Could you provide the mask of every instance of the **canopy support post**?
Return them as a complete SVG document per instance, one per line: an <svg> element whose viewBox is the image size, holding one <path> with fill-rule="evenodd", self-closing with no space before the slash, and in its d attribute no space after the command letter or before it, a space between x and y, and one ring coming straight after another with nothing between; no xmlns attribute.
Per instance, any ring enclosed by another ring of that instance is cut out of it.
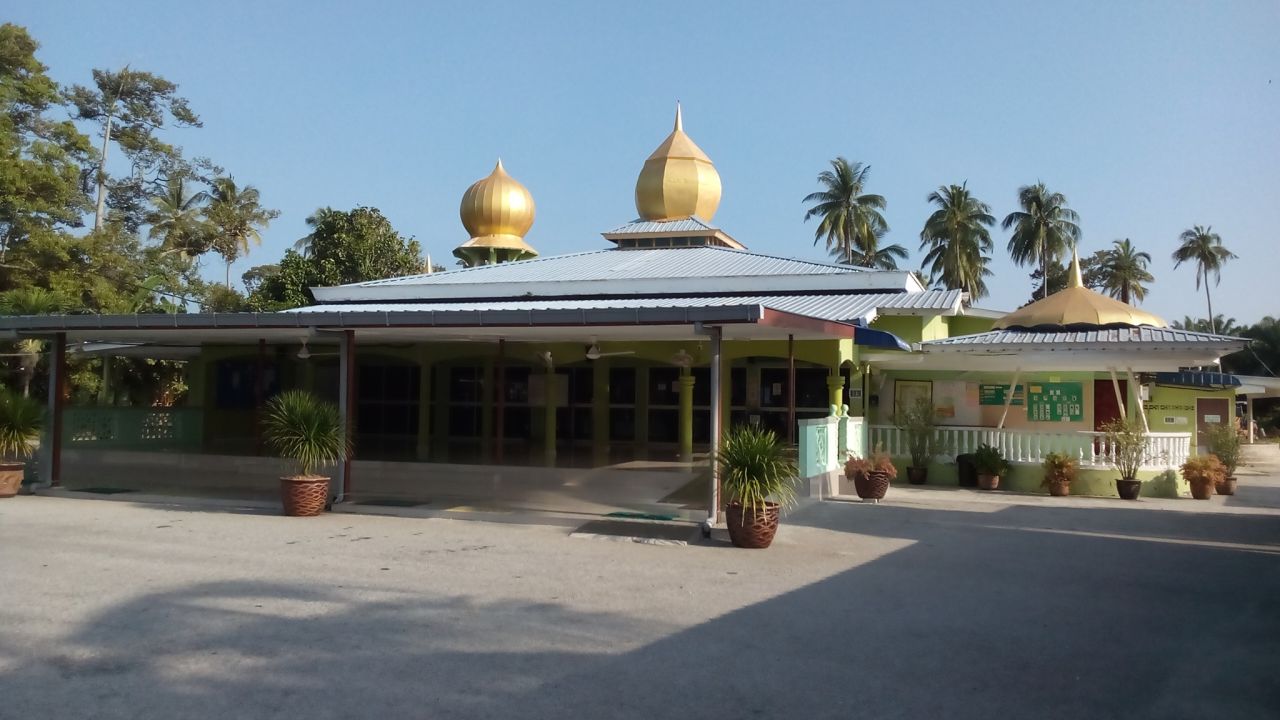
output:
<svg viewBox="0 0 1280 720"><path fill-rule="evenodd" d="M997 429L1003 429L1007 418L1008 412L1012 402L1020 376L1020 368L1017 368L1010 383L1006 392L1006 396L1002 414Z"/></svg>
<svg viewBox="0 0 1280 720"><path fill-rule="evenodd" d="M1119 408L1120 415L1122 420L1127 422L1127 416L1125 399L1119 388L1115 367L1108 368L1115 395Z"/></svg>
<svg viewBox="0 0 1280 720"><path fill-rule="evenodd" d="M1134 372L1129 366L1127 373L1131 388L1131 392L1137 403L1138 412L1145 435L1150 433L1149 422L1146 415L1145 407L1143 406L1139 386Z"/></svg>

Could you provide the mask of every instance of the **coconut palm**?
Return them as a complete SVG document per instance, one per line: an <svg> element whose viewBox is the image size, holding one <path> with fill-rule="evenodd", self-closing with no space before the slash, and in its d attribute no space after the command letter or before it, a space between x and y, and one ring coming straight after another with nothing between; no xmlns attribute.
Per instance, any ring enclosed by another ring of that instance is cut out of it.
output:
<svg viewBox="0 0 1280 720"><path fill-rule="evenodd" d="M984 278L992 273L987 267L993 246L988 227L995 225L995 219L990 213L990 207L976 199L967 189L967 182L960 185L941 186L926 199L938 208L929 216L920 234L922 251L929 249L922 264L929 269L931 284L940 281L944 288L964 290L974 300L988 295Z"/></svg>
<svg viewBox="0 0 1280 720"><path fill-rule="evenodd" d="M1216 286L1220 281L1220 270L1227 261L1238 258L1223 245L1221 237L1212 231L1211 226L1196 225L1191 229L1183 231L1180 236L1181 245L1173 252L1172 257L1175 261L1175 269L1185 262L1190 262L1196 264L1196 289L1199 290L1203 280L1210 322L1211 332L1217 332L1209 288L1209 279L1212 274Z"/></svg>
<svg viewBox="0 0 1280 720"><path fill-rule="evenodd" d="M1014 261L1019 265L1038 264L1044 278L1048 273L1048 267L1051 262L1059 262L1081 237L1078 214L1067 206L1067 200L1061 193L1051 192L1041 181L1034 185L1024 186L1019 189L1018 200L1021 209L1007 215L1002 222L1002 229L1014 229L1007 247ZM1046 283L1044 297L1048 296L1048 287Z"/></svg>
<svg viewBox="0 0 1280 720"><path fill-rule="evenodd" d="M266 228L270 221L279 215L279 211L262 208L259 191L252 186L238 187L234 180L228 176L214 179L211 195L211 200L205 212L214 232L213 247L226 262L225 286L230 287L230 272L232 264L240 257L249 253L251 245L261 245L260 230Z"/></svg>
<svg viewBox="0 0 1280 720"><path fill-rule="evenodd" d="M189 257L199 256L209 249L210 235L208 228L202 217L203 204L209 199L209 194L203 191L191 193L185 179L176 175L166 182L165 191L151 199L153 208L145 217L145 222L150 225L148 235L151 239L160 241L168 252L180 252Z"/></svg>
<svg viewBox="0 0 1280 720"><path fill-rule="evenodd" d="M834 247L829 250L829 255L839 262L855 266L886 270L898 270L897 260L905 260L909 252L900 244L892 244L880 248L879 242L886 234L884 230L878 230L875 235L875 242L870 249L852 248L852 255L847 255L844 247Z"/></svg>
<svg viewBox="0 0 1280 720"><path fill-rule="evenodd" d="M1154 278L1147 268L1152 259L1148 253L1137 251L1128 238L1121 240L1113 240L1113 247L1100 253L1101 262L1098 270L1100 274L1103 288L1110 296L1128 304L1134 301L1140 302L1144 299L1148 289L1143 283L1153 283Z"/></svg>
<svg viewBox="0 0 1280 720"><path fill-rule="evenodd" d="M852 258L860 265L871 267L867 262L876 262L879 239L889 228L881 212L887 206L884 196L864 193L870 167L858 162L851 163L842 156L830 161L831 169L820 173L817 179L822 189L806 196L801 202L812 204L805 213L804 220L819 217L814 244L824 240L828 250L839 249L845 258Z"/></svg>
<svg viewBox="0 0 1280 720"><path fill-rule="evenodd" d="M314 235L314 230L322 224L331 216L342 211L337 211L330 207L326 206L318 209L311 215L306 218L305 222L313 231L294 242L293 250L304 256L309 256L311 252ZM459 262L459 266L465 263Z"/></svg>

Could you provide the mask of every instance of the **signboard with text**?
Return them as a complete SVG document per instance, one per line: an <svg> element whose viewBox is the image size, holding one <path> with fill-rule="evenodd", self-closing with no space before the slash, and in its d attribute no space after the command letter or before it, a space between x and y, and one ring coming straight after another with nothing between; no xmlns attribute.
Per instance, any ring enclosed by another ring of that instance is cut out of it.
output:
<svg viewBox="0 0 1280 720"><path fill-rule="evenodd" d="M1027 420L1037 422L1083 421L1083 384L1078 382L1028 383L1027 400Z"/></svg>
<svg viewBox="0 0 1280 720"><path fill-rule="evenodd" d="M979 384L979 405L988 405L1004 406L1008 389L1008 384ZM1015 387L1011 406L1023 406L1024 392L1024 386L1020 384Z"/></svg>

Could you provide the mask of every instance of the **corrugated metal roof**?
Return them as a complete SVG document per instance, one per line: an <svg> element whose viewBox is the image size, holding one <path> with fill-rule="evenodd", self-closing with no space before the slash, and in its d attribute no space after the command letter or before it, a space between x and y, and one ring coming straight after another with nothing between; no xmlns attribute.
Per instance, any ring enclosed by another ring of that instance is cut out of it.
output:
<svg viewBox="0 0 1280 720"><path fill-rule="evenodd" d="M687 232L703 233L707 231L719 229L695 216L689 218L667 221L649 221L638 219L604 233L605 236L623 234L668 233Z"/></svg>
<svg viewBox="0 0 1280 720"><path fill-rule="evenodd" d="M714 246L701 246L686 248L634 249L606 249L418 275L372 281L343 287L376 287L392 285L484 284L523 282L548 282L590 280L669 279L738 276L819 275L866 273L863 269L842 265L776 257Z"/></svg>
<svg viewBox="0 0 1280 720"><path fill-rule="evenodd" d="M1000 330L924 342L920 344L924 350L974 346L1009 345L1025 346L1029 345L1114 344L1186 344L1190 343L1211 344L1247 343L1247 339L1228 336L1207 334L1174 329L1143 326L1132 328L1121 328L1052 332L1042 332L1011 330Z"/></svg>
<svg viewBox="0 0 1280 720"><path fill-rule="evenodd" d="M960 290L931 290L918 293L883 293L826 295L674 297L648 298L643 297L563 300L450 301L430 303L362 303L319 305L294 309L286 312L306 313L319 312L387 312L532 310L537 309L566 310L656 308L693 308L759 305L775 310L831 321L850 322L866 319L885 309L945 310L953 308L960 299Z"/></svg>

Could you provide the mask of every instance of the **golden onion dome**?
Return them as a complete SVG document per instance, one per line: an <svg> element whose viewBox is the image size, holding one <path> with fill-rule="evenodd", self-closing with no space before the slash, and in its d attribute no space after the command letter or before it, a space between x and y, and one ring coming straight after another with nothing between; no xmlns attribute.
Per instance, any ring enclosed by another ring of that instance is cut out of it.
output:
<svg viewBox="0 0 1280 720"><path fill-rule="evenodd" d="M710 159L683 130L681 109L678 103L673 131L646 161L637 180L635 192L636 207L641 219L652 221L668 221L696 216L703 220L711 220L717 209L722 194L720 177Z"/></svg>
<svg viewBox="0 0 1280 720"><path fill-rule="evenodd" d="M1014 328L1027 330L1076 329L1126 326L1131 327L1141 326L1168 327L1167 322L1160 317L1084 287L1078 257L1074 251L1066 288L1009 314L994 323L992 329L1007 329Z"/></svg>
<svg viewBox="0 0 1280 720"><path fill-rule="evenodd" d="M523 237L530 230L535 218L535 206L532 196L525 186L510 176L499 159L491 175L472 184L463 195L460 208L460 218L471 239L454 250L454 255L473 265L523 259L537 255L536 251L524 241Z"/></svg>

